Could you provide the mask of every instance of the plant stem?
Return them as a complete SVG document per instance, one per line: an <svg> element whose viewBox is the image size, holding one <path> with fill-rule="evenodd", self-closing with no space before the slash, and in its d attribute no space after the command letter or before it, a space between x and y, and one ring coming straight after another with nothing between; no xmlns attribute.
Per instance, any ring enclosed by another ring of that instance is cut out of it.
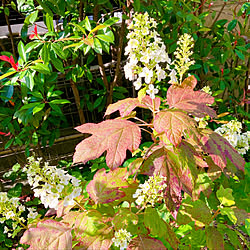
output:
<svg viewBox="0 0 250 250"><path fill-rule="evenodd" d="M16 52L14 43L14 39L11 27L8 16L4 13L4 14L8 28L10 39L11 40L12 52L14 56L15 58L16 56ZM3 8L5 8L5 0L3 0Z"/></svg>
<svg viewBox="0 0 250 250"><path fill-rule="evenodd" d="M87 211L87 210L82 207L78 201L74 198L73 200L74 200L77 205L82 209L80 210Z"/></svg>

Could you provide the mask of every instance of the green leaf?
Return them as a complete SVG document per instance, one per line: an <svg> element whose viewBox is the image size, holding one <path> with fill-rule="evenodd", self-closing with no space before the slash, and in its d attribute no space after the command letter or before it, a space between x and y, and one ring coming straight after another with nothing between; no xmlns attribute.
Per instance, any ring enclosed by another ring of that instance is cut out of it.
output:
<svg viewBox="0 0 250 250"><path fill-rule="evenodd" d="M72 25L76 27L77 29L78 27L78 30L82 31L82 33L86 35L86 33L85 28L78 24L73 23L69 23L69 25ZM92 32L93 32L93 31L92 30Z"/></svg>
<svg viewBox="0 0 250 250"><path fill-rule="evenodd" d="M101 104L104 97L105 96L101 96L97 98L94 103L94 110L96 108Z"/></svg>
<svg viewBox="0 0 250 250"><path fill-rule="evenodd" d="M62 61L59 59L54 57L51 62L52 62L53 66L54 65L57 70L63 73L65 72L64 69L64 67Z"/></svg>
<svg viewBox="0 0 250 250"><path fill-rule="evenodd" d="M105 35L99 34L101 35L96 35L96 37L97 37L101 40L109 43L113 43L114 41L112 37Z"/></svg>
<svg viewBox="0 0 250 250"><path fill-rule="evenodd" d="M25 49L26 53L28 53L34 49L35 48L39 46L40 44L41 46L41 42L39 41L34 41L32 42L31 42L25 45Z"/></svg>
<svg viewBox="0 0 250 250"><path fill-rule="evenodd" d="M34 12L33 12L25 18L24 23L25 25L29 25L34 23L36 20L38 16L38 10Z"/></svg>
<svg viewBox="0 0 250 250"><path fill-rule="evenodd" d="M57 99L56 100L52 100L52 101L48 103L50 104L63 104L72 103L68 100L64 99Z"/></svg>
<svg viewBox="0 0 250 250"><path fill-rule="evenodd" d="M139 220L137 215L133 213L127 208L121 208L116 214L112 222L112 223L114 227L115 231L119 231L121 229L125 228L132 234L138 234L138 224Z"/></svg>
<svg viewBox="0 0 250 250"><path fill-rule="evenodd" d="M42 103L34 107L33 112L33 116L36 112L37 113L42 110L45 106L45 103Z"/></svg>
<svg viewBox="0 0 250 250"><path fill-rule="evenodd" d="M245 227L249 236L250 236L250 219L246 219L245 222Z"/></svg>
<svg viewBox="0 0 250 250"><path fill-rule="evenodd" d="M45 64L48 64L50 60L49 46L48 43L45 43L43 46L43 47L40 52L41 57Z"/></svg>
<svg viewBox="0 0 250 250"><path fill-rule="evenodd" d="M57 55L62 59L66 59L66 55L63 50L63 47L58 43L53 43L52 46L52 48Z"/></svg>
<svg viewBox="0 0 250 250"><path fill-rule="evenodd" d="M15 197L19 197L21 196L23 184L21 183L17 183L13 188L9 189L8 193L7 194L9 198Z"/></svg>
<svg viewBox="0 0 250 250"><path fill-rule="evenodd" d="M235 48L235 52L241 60L245 60L245 58L244 54L240 51L236 49Z"/></svg>
<svg viewBox="0 0 250 250"><path fill-rule="evenodd" d="M5 15L9 16L10 12L9 13L9 8L8 7L4 7L4 11Z"/></svg>
<svg viewBox="0 0 250 250"><path fill-rule="evenodd" d="M165 240L169 242L169 243L173 249L177 249L179 244L179 241L172 229L171 226L162 219L160 217L156 209L155 208L147 207L144 213L144 223L147 229L148 228L150 232L150 233L152 236L156 236L160 238L164 238Z"/></svg>
<svg viewBox="0 0 250 250"><path fill-rule="evenodd" d="M34 132L32 136L32 142L35 147L38 143L38 136L36 132Z"/></svg>
<svg viewBox="0 0 250 250"><path fill-rule="evenodd" d="M47 6L43 0L37 0L37 1L42 8L43 8L44 12L50 14L48 15L53 16L53 14L49 7Z"/></svg>
<svg viewBox="0 0 250 250"><path fill-rule="evenodd" d="M99 5L101 5L106 3L110 0L98 0L97 3Z"/></svg>
<svg viewBox="0 0 250 250"><path fill-rule="evenodd" d="M206 203L201 200L199 200L192 202L190 196L183 201L183 202L180 209L179 209L177 217L177 222L181 224L187 224L191 222L191 221L195 221L195 225L201 227L205 226L210 224L212 220L212 216L209 209L206 204Z"/></svg>
<svg viewBox="0 0 250 250"><path fill-rule="evenodd" d="M26 62L26 54L24 45L22 41L21 40L18 44L18 52L23 61Z"/></svg>
<svg viewBox="0 0 250 250"><path fill-rule="evenodd" d="M177 46L177 44L175 43L171 45L169 49L169 53L171 54L172 53L176 50Z"/></svg>
<svg viewBox="0 0 250 250"><path fill-rule="evenodd" d="M134 4L133 4L135 12L139 12L140 10L140 0L134 0Z"/></svg>
<svg viewBox="0 0 250 250"><path fill-rule="evenodd" d="M23 106L22 106L20 110L26 110L32 108L33 108L41 103L37 102L33 102L35 103L30 103L26 104Z"/></svg>
<svg viewBox="0 0 250 250"><path fill-rule="evenodd" d="M52 16L48 13L46 13L45 19L45 23L47 27L49 32L54 32L53 16L52 14Z"/></svg>
<svg viewBox="0 0 250 250"><path fill-rule="evenodd" d="M110 26L114 24L120 20L121 19L117 17L113 17L109 19L103 23L103 25Z"/></svg>
<svg viewBox="0 0 250 250"><path fill-rule="evenodd" d="M234 197L232 196L232 192L233 190L229 188L223 189L225 188L221 185L219 190L216 192L217 198L218 198L222 205L227 206L231 206L235 204Z"/></svg>
<svg viewBox="0 0 250 250"><path fill-rule="evenodd" d="M91 31L91 26L88 16L86 16L85 21L85 26L88 31Z"/></svg>
<svg viewBox="0 0 250 250"><path fill-rule="evenodd" d="M234 212L233 209L232 209L229 207L225 207L220 209L222 215L227 215L230 220L235 224L237 223L237 217L236 217Z"/></svg>
<svg viewBox="0 0 250 250"><path fill-rule="evenodd" d="M21 30L21 37L25 42L27 38L28 27L29 26L24 24Z"/></svg>
<svg viewBox="0 0 250 250"><path fill-rule="evenodd" d="M100 54L102 53L102 46L99 40L98 39L94 39L94 47L93 47L96 52Z"/></svg>
<svg viewBox="0 0 250 250"><path fill-rule="evenodd" d="M25 85L32 91L35 84L34 81L34 77L30 71L27 71L27 73L25 77Z"/></svg>
<svg viewBox="0 0 250 250"><path fill-rule="evenodd" d="M5 145L4 148L6 149L10 147L14 140L14 138L10 139Z"/></svg>
<svg viewBox="0 0 250 250"><path fill-rule="evenodd" d="M106 25L101 24L99 25L98 25L93 29L90 31L89 35L92 33L97 32L95 31L101 30L107 27L106 26Z"/></svg>
<svg viewBox="0 0 250 250"><path fill-rule="evenodd" d="M231 21L228 25L227 29L228 31L232 31L236 26L238 21L236 20L238 19L235 19Z"/></svg>
<svg viewBox="0 0 250 250"><path fill-rule="evenodd" d="M48 66L44 64L40 63L35 64L37 65L31 66L30 67L30 68L40 73L45 74L49 74L50 72L50 70Z"/></svg>

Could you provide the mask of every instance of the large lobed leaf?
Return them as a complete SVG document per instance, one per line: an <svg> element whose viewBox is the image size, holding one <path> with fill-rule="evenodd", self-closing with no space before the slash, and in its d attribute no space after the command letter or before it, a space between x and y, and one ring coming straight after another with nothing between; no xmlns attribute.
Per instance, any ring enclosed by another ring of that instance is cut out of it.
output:
<svg viewBox="0 0 250 250"><path fill-rule="evenodd" d="M153 123L154 125L155 130L159 133L160 133L164 132L171 143L175 145L176 147L181 141L183 136L193 133L197 133L196 129L196 125L195 121L186 114L180 110L166 110L160 112L156 115Z"/></svg>
<svg viewBox="0 0 250 250"><path fill-rule="evenodd" d="M74 163L81 162L85 163L91 159L95 159L102 155L103 151L107 151L106 162L109 168L113 170L114 169L121 165L126 157L126 151L129 150L132 152L138 148L140 144L141 138L141 132L139 127L135 123L125 120L118 119L114 120L109 120L96 124L89 123L76 127L79 132L93 134L92 136L84 140L77 145L75 154L73 159Z"/></svg>
<svg viewBox="0 0 250 250"><path fill-rule="evenodd" d="M211 157L215 164L219 166L222 170L226 167L228 166L229 168L229 164L228 160L230 160L236 168L240 169L240 170L244 171L244 167L245 163L244 159L241 156L231 145L226 139L217 133L213 131L208 129L204 129L202 132L203 136L201 139L202 147L204 151L205 152L209 153L210 158Z"/></svg>
<svg viewBox="0 0 250 250"><path fill-rule="evenodd" d="M203 117L208 114L211 118L216 116L216 112L211 108L206 105L209 104L213 104L214 102L214 98L208 94L202 91L195 91L192 89L196 86L197 81L194 76L191 76L184 80L183 84L179 86L177 85L173 85L168 89L167 96L167 104L168 104L170 108L177 108L185 111L197 117Z"/></svg>
<svg viewBox="0 0 250 250"><path fill-rule="evenodd" d="M91 198L94 200L96 204L99 203L109 203L113 201L118 200L126 196L126 189L130 186L128 182L124 179L127 174L127 169L125 168L118 168L113 171L106 173L106 171L104 168L99 170L98 171L95 175L93 180L89 183L87 187L87 191Z"/></svg>
<svg viewBox="0 0 250 250"><path fill-rule="evenodd" d="M110 223L108 225L106 222L107 218L102 215L101 213L96 210L90 210L87 212L81 212L71 211L70 213L63 217L63 221L67 223L73 227L74 231L74 236L73 241L78 241L78 243L74 249L109 249L112 244L113 230Z"/></svg>
<svg viewBox="0 0 250 250"><path fill-rule="evenodd" d="M31 228L26 231L25 232L20 241L21 244L27 244L31 246L27 249L33 250L42 249L44 250L49 249L72 249L72 237L71 232L72 228L70 228L63 223L52 220L47 220L38 223L36 228Z"/></svg>
<svg viewBox="0 0 250 250"><path fill-rule="evenodd" d="M138 98L129 98L122 100L119 101L113 104L110 104L107 109L105 115L109 115L114 112L119 110L121 117L125 117L129 115L136 107L139 107L153 110L158 111L160 106L160 103L161 101L159 97L156 97L154 100L154 104L152 100L149 96L145 96L142 100L141 103Z"/></svg>

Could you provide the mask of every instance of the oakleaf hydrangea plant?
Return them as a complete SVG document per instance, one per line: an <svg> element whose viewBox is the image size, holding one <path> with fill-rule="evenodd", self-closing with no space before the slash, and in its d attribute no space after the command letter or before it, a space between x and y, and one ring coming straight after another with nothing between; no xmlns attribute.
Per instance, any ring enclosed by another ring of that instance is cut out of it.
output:
<svg viewBox="0 0 250 250"><path fill-rule="evenodd" d="M157 23L147 13L141 14L135 13L129 27L128 44L125 50L128 60L125 66L125 75L139 92L137 98L128 98L109 105L104 115L110 115L118 111L120 115L114 119L108 119L97 124L85 123L75 128L78 132L90 135L78 144L73 159L73 163L90 163L104 154L106 164L97 168L92 179L82 188L80 182L65 171L49 165L31 157L24 170L27 174L29 183L32 187L36 196L40 198L45 207L56 209L56 217L45 217L23 233L20 243L29 245L31 249L146 249L174 249L189 248L193 241L201 248L215 249L232 241L236 249L242 247L237 241L239 233L241 238L245 240L242 231L236 231L232 224L242 223L240 230L246 231L242 218L247 218L248 209L246 198L241 192L233 192L234 187L246 190L246 183L243 176L249 174L245 169L245 161L230 143L222 136L205 126L198 126L195 117L202 119L208 116L215 120L217 115L212 106L214 99L208 89L194 90L198 81L192 74L185 78L190 66L194 63L191 59L194 40L187 34L181 35L178 47L171 60L166 52L166 47L156 30ZM157 87L166 78L170 78L167 94L162 99L156 96L159 92ZM136 116L135 108L147 109L147 119ZM146 146L142 144L142 131L150 136ZM133 158L127 160L128 150L133 154ZM76 199L84 189L84 193L74 206ZM29 217L36 217L32 209ZM197 235L204 240L197 243ZM10 212L8 216L15 218ZM63 206L58 205L63 201ZM142 154L139 148L143 149Z"/></svg>

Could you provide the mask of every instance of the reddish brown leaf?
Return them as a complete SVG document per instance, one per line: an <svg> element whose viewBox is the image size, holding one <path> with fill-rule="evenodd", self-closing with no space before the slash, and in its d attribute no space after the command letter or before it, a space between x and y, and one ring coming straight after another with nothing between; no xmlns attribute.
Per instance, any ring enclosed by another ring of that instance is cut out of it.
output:
<svg viewBox="0 0 250 250"><path fill-rule="evenodd" d="M176 146L181 142L182 138L182 136L184 136L189 133L197 132L196 129L196 125L195 121L186 114L183 112L179 110L169 110L165 111L162 111L158 113L155 117L154 122L153 121L155 130L159 133L165 132L166 135L170 142Z"/></svg>
<svg viewBox="0 0 250 250"><path fill-rule="evenodd" d="M30 245L29 249L31 250L44 249L72 249L72 237L71 232L72 228L68 227L64 223L51 220L47 220L38 223L36 228L31 228L26 231L25 232L20 241L21 244L26 244Z"/></svg>
<svg viewBox="0 0 250 250"><path fill-rule="evenodd" d="M192 88L184 88L180 86L173 85L168 89L167 96L167 104L172 108L174 107L185 111L197 117L203 117L207 115L211 117L215 117L216 116L216 112L211 108L206 105L209 104L213 104L214 102L214 98L208 94L202 91L195 91L194 92Z"/></svg>
<svg viewBox="0 0 250 250"><path fill-rule="evenodd" d="M145 96L142 100L142 102L140 102L138 98L129 98L122 100L119 101L113 104L110 104L107 109L105 115L109 115L114 112L119 110L120 114L121 117L125 117L129 115L136 107L139 107L153 110L153 104L155 107L154 106L155 111L158 111L159 109L160 103L161 101L159 97L156 97L154 100L154 104L151 98L149 96Z"/></svg>
<svg viewBox="0 0 250 250"><path fill-rule="evenodd" d="M106 173L106 171L104 168L99 170L98 171L95 175L93 180L89 183L87 187L87 191L90 196L95 202L96 204L99 203L109 203L113 201L118 200L126 196L125 189L129 187L129 186L128 182L124 179L127 173L127 169L125 168L118 168L113 171Z"/></svg>
<svg viewBox="0 0 250 250"><path fill-rule="evenodd" d="M107 151L106 160L107 165L110 169L114 169L121 165L126 157L126 151L129 150L132 152L138 148L140 144L141 138L141 134L140 129L135 123L125 120L118 119L114 120L109 120L96 124L89 123L76 127L79 132L93 134L92 136L84 140L77 145L75 154L73 159L74 163L81 162L85 163L91 159L95 159L102 155L103 151Z"/></svg>
<svg viewBox="0 0 250 250"><path fill-rule="evenodd" d="M174 218L176 219L179 208L182 201L182 196L181 192L182 188L182 184L181 184L179 179L175 174L171 167L169 165L168 170L168 174L167 178L169 179L167 181L168 185L165 194L165 202L168 209L171 213Z"/></svg>
<svg viewBox="0 0 250 250"><path fill-rule="evenodd" d="M187 89L191 89L193 90L197 84L197 80L194 75L192 75L190 76L185 79L184 80L180 85L180 87Z"/></svg>
<svg viewBox="0 0 250 250"><path fill-rule="evenodd" d="M243 171L244 171L244 167L245 163L244 159L241 156L230 144L226 139L217 133L213 131L208 129L204 129L202 132L203 136L201 140L202 145L204 152L207 152L214 162L217 165L223 170L228 164L228 160L230 160L234 165L234 166Z"/></svg>
<svg viewBox="0 0 250 250"><path fill-rule="evenodd" d="M128 247L127 250L143 250L147 249L154 250L163 250L167 249L160 240L153 238L139 235L138 237L134 238L133 238Z"/></svg>

